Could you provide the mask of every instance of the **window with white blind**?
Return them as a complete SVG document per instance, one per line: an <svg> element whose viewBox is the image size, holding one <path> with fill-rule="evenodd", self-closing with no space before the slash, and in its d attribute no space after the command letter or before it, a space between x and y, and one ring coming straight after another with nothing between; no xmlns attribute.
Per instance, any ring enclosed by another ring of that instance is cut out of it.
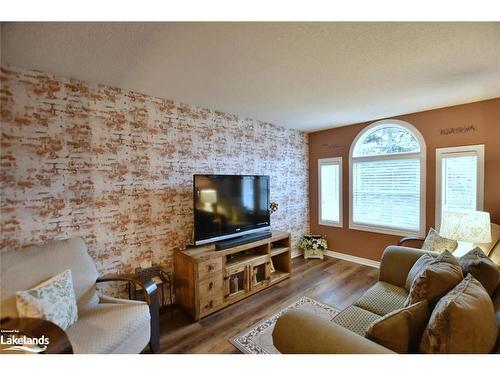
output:
<svg viewBox="0 0 500 375"><path fill-rule="evenodd" d="M351 146L350 157L350 180L349 185L350 201L349 228L398 235L425 235L425 144L422 136L413 126L405 122L397 120L383 120L366 127L356 138Z"/></svg>
<svg viewBox="0 0 500 375"><path fill-rule="evenodd" d="M342 226L342 201L341 197L342 177L342 160L341 156L336 158L320 159L318 161L319 210L319 225Z"/></svg>
<svg viewBox="0 0 500 375"><path fill-rule="evenodd" d="M465 146L436 149L436 220L435 225L439 228L441 222L442 212L446 210L483 210L484 163L484 145L473 145L469 146Z"/></svg>

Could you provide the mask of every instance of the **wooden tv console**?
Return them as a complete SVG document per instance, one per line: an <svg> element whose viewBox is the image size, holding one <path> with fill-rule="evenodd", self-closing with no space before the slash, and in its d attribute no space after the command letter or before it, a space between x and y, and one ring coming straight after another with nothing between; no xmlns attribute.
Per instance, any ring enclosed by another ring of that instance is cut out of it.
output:
<svg viewBox="0 0 500 375"><path fill-rule="evenodd" d="M279 282L289 277L291 273L291 246L289 233L272 231L272 237L223 250L216 251L214 244L174 251L174 260L175 296L178 304L196 320L197 320Z"/></svg>

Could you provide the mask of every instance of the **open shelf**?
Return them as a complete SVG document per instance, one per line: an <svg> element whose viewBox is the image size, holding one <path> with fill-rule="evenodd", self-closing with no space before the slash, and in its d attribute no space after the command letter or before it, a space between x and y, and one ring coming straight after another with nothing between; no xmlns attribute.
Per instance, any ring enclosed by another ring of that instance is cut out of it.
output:
<svg viewBox="0 0 500 375"><path fill-rule="evenodd" d="M272 257L286 252L290 251L290 248L288 247L272 247L271 251L271 255Z"/></svg>
<svg viewBox="0 0 500 375"><path fill-rule="evenodd" d="M234 256L230 259L226 261L226 267L233 267L239 265L248 263L266 257L266 255L260 254L237 254L239 255Z"/></svg>
<svg viewBox="0 0 500 375"><path fill-rule="evenodd" d="M281 271L279 270L274 271L276 272L271 273L270 278L270 284L275 283L282 280L290 275L290 273Z"/></svg>

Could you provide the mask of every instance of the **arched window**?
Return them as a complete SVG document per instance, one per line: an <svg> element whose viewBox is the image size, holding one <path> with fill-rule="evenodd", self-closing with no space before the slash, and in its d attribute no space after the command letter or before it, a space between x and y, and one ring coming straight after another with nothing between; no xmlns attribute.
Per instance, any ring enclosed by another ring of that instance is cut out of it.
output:
<svg viewBox="0 0 500 375"><path fill-rule="evenodd" d="M349 189L350 199L349 228L398 235L425 235L425 143L421 134L411 124L397 120L383 120L374 123L362 130L355 139L350 150L350 170Z"/></svg>

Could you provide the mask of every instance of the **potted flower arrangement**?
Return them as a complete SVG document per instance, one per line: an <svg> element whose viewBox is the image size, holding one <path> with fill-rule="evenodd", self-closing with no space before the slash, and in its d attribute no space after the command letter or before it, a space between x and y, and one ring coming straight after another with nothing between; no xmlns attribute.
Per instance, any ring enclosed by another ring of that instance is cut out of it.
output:
<svg viewBox="0 0 500 375"><path fill-rule="evenodd" d="M299 243L299 248L304 251L304 259L313 258L318 258L323 259L324 256L324 252L327 248L327 240L320 235L304 235L301 239Z"/></svg>

